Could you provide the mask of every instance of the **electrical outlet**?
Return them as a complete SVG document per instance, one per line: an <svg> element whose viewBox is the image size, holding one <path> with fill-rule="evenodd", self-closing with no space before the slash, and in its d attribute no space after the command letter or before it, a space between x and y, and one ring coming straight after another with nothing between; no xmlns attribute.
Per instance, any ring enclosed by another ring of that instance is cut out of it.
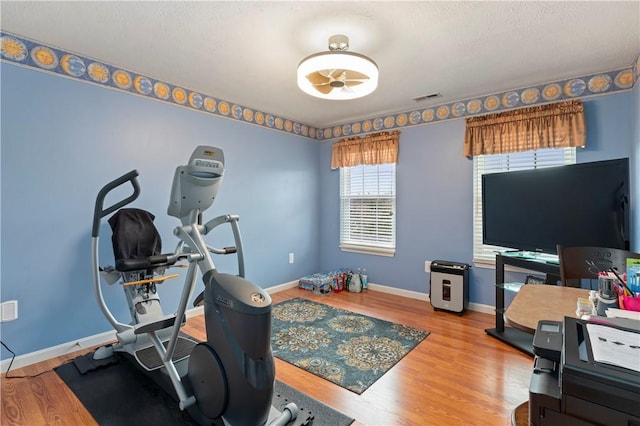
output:
<svg viewBox="0 0 640 426"><path fill-rule="evenodd" d="M425 272L430 272L431 262L432 261L425 261Z"/></svg>
<svg viewBox="0 0 640 426"><path fill-rule="evenodd" d="M18 317L18 300L11 300L13 301L2 302L0 305L0 322L6 322L16 320Z"/></svg>
<svg viewBox="0 0 640 426"><path fill-rule="evenodd" d="M294 262L294 253L289 253L289 264L293 264Z"/></svg>

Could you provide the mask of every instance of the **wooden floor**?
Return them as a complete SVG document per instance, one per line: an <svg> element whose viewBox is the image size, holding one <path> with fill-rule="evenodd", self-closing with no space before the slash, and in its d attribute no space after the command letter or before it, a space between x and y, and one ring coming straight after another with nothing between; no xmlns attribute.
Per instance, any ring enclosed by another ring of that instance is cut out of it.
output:
<svg viewBox="0 0 640 426"><path fill-rule="evenodd" d="M430 331L430 335L395 366L361 395L356 394L315 376L276 358L277 379L330 406L356 419L355 425L509 425L512 410L528 398L528 388L532 362L530 357L485 334L484 329L494 325L494 316L466 310L463 316L441 311L435 313L429 303L369 290L363 293L341 293L322 296L303 290L293 288L271 295L274 303L296 297L303 297L333 306ZM80 353L75 353L20 369L10 373L32 375L45 372L33 378L1 378L1 425L96 425L94 420L52 369ZM197 338L204 338L204 323L201 315L190 319L183 330Z"/></svg>

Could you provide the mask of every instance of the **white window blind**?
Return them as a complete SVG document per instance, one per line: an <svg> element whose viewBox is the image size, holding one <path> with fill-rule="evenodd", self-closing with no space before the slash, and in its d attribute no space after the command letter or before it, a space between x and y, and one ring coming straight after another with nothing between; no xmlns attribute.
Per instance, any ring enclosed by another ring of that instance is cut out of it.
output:
<svg viewBox="0 0 640 426"><path fill-rule="evenodd" d="M394 163L374 165L362 165L340 168L340 194L341 204L340 227L340 248L345 251L352 251L391 256L395 253L395 212L396 200L395 181L396 169Z"/></svg>
<svg viewBox="0 0 640 426"><path fill-rule="evenodd" d="M569 148L549 149L503 154L487 155L480 155L473 158L473 207L474 222L473 257L474 263L494 264L496 251L503 250L507 248L482 244L482 175L492 173L549 167L570 164L574 164L576 160L576 151L574 147Z"/></svg>

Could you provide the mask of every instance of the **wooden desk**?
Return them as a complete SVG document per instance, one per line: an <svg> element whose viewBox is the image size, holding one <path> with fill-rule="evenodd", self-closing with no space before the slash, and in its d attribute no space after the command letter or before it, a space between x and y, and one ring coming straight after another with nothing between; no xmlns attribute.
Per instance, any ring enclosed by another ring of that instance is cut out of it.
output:
<svg viewBox="0 0 640 426"><path fill-rule="evenodd" d="M504 314L505 321L513 327L534 335L539 320L563 321L565 316L576 317L577 303L578 297L589 298L589 290L578 288L550 285L531 284L522 286L507 309Z"/></svg>

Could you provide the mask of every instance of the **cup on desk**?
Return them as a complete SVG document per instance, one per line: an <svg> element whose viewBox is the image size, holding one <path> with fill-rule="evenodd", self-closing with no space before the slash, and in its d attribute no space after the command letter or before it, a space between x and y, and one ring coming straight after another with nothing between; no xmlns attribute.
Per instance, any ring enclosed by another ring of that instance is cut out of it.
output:
<svg viewBox="0 0 640 426"><path fill-rule="evenodd" d="M612 299L603 297L601 294L598 294L598 298L596 307L596 311L598 316L606 316L606 310L610 308L618 308L619 306L617 296Z"/></svg>
<svg viewBox="0 0 640 426"><path fill-rule="evenodd" d="M618 296L616 291L615 284L615 278L608 276L599 276L598 278L599 292L599 296L604 299L614 299Z"/></svg>

